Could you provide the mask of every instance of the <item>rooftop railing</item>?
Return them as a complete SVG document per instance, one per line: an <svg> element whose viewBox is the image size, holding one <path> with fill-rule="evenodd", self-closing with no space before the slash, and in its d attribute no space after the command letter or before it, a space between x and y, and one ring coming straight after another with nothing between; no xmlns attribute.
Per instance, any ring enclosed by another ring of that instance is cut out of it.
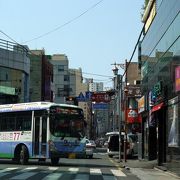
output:
<svg viewBox="0 0 180 180"><path fill-rule="evenodd" d="M25 46L15 43L1 39L0 40L0 48L5 49L11 51L13 51L17 53L26 54L27 57L29 51L28 48L25 47Z"/></svg>

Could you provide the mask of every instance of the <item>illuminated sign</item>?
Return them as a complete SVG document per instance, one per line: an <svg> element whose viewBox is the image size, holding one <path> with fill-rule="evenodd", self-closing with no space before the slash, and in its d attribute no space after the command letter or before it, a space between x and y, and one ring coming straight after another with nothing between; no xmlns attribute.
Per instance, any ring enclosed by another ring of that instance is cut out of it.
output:
<svg viewBox="0 0 180 180"><path fill-rule="evenodd" d="M92 98L91 96L92 101L99 102L109 102L110 100L110 96L105 92L98 92L100 93L96 93L92 94Z"/></svg>
<svg viewBox="0 0 180 180"><path fill-rule="evenodd" d="M83 111L80 109L74 109L66 107L53 106L52 108L51 106L51 110L50 108L51 113L63 114L67 114L70 115L68 114L75 115L83 114Z"/></svg>
<svg viewBox="0 0 180 180"><path fill-rule="evenodd" d="M175 90L176 92L180 91L180 66L179 66L175 68Z"/></svg>
<svg viewBox="0 0 180 180"><path fill-rule="evenodd" d="M138 113L140 113L144 111L145 111L145 96L141 97L138 101Z"/></svg>

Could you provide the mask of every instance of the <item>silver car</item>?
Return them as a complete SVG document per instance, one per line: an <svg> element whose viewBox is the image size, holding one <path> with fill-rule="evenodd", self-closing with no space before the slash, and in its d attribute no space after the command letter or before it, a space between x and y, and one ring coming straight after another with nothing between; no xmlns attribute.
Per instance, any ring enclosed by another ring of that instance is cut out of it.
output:
<svg viewBox="0 0 180 180"><path fill-rule="evenodd" d="M91 158L93 158L94 148L95 150L96 146L94 142L95 141L92 141L88 139L86 139L86 157Z"/></svg>

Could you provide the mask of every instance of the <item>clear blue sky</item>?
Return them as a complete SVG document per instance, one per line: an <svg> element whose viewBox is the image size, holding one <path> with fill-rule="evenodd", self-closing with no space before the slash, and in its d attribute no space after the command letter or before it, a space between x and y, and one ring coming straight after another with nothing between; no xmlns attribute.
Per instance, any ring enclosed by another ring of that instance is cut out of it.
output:
<svg viewBox="0 0 180 180"><path fill-rule="evenodd" d="M103 81L105 86L109 86L108 84L111 80L107 76L113 76L112 70L113 66L111 64L115 62L120 63L124 63L126 59L130 59L142 27L141 18L142 7L144 3L144 0L103 0L98 5L93 8L90 8L101 0L0 0L0 18L1 26L0 30L2 31L21 44L25 42L30 49L45 49L46 54L65 54L68 56L70 68L77 68L81 67L83 72L84 72L83 77L87 78L92 77L96 82ZM12 41L1 33L0 34L0 38ZM31 40L42 35L44 37L33 40ZM135 56L132 61L137 61L137 56ZM90 74L105 75L103 76L95 76ZM43 35L51 31L54 31L46 35Z"/></svg>

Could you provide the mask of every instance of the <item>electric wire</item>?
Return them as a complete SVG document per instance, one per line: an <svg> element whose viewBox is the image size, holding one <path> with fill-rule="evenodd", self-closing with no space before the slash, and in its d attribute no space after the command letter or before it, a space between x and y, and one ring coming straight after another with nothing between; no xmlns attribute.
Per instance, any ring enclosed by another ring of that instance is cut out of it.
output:
<svg viewBox="0 0 180 180"><path fill-rule="evenodd" d="M22 43L25 43L33 41L39 39L52 33L60 29L73 22L80 18L80 17L84 15L88 12L94 8L102 2L105 0L102 0L98 1L98 2L94 4L82 13L79 15L73 18L61 25L43 34L31 39L24 42Z"/></svg>

